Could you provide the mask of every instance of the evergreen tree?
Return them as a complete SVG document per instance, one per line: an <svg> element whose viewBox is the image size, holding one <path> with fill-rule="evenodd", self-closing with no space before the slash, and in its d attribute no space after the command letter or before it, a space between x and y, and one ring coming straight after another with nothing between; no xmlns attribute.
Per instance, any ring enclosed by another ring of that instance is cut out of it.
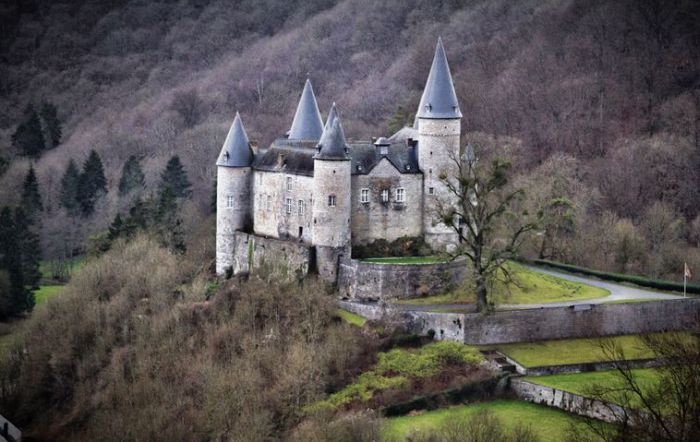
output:
<svg viewBox="0 0 700 442"><path fill-rule="evenodd" d="M32 308L34 304L33 293L27 289L23 271L21 239L16 224L16 220L9 207L4 207L0 212L0 269L6 273L8 280L4 281L0 303L0 319L12 317Z"/></svg>
<svg viewBox="0 0 700 442"><path fill-rule="evenodd" d="M21 205L29 218L33 220L38 212L42 211L43 207L39 191L39 187L34 167L31 165L24 180L21 201Z"/></svg>
<svg viewBox="0 0 700 442"><path fill-rule="evenodd" d="M64 207L70 212L74 212L79 206L77 198L78 188L80 176L77 166L73 160L71 159L61 180L61 188L60 201L63 207Z"/></svg>
<svg viewBox="0 0 700 442"><path fill-rule="evenodd" d="M45 146L40 119L36 111L32 105L28 105L24 113L23 120L17 127L11 138L13 147L21 154L32 157L38 157L45 150Z"/></svg>
<svg viewBox="0 0 700 442"><path fill-rule="evenodd" d="M169 188L165 188L160 194L154 215L154 222L153 224L158 235L166 246L183 253L186 249L184 239L184 233L182 227L182 222L177 215L178 204L177 199L173 191Z"/></svg>
<svg viewBox="0 0 700 442"><path fill-rule="evenodd" d="M56 106L50 102L44 101L41 106L39 114L43 123L44 133L44 141L47 149L51 149L59 145L61 140L62 132L61 124L58 118Z"/></svg>
<svg viewBox="0 0 700 442"><path fill-rule="evenodd" d="M125 231L125 225L123 220L120 214L117 214L115 218L108 228L108 240L111 242L115 240L123 235Z"/></svg>
<svg viewBox="0 0 700 442"><path fill-rule="evenodd" d="M80 175L77 190L77 200L82 212L85 217L92 214L98 197L107 191L103 165L101 160L96 151L91 150L90 154L83 166L83 169Z"/></svg>
<svg viewBox="0 0 700 442"><path fill-rule="evenodd" d="M121 177L119 183L119 195L123 196L134 190L143 189L145 185L145 177L140 165L140 163L136 156L132 155L127 160L123 167Z"/></svg>
<svg viewBox="0 0 700 442"><path fill-rule="evenodd" d="M21 256L21 262L24 284L33 288L37 288L41 275L39 268L41 256L40 242L38 236L34 231L32 227L32 220L22 207L15 208L14 218L15 234L17 238Z"/></svg>
<svg viewBox="0 0 700 442"><path fill-rule="evenodd" d="M171 189L176 198L183 198L191 195L191 185L188 179L185 171L178 156L174 155L168 162L165 169L161 175L161 182L159 188L160 194L166 189Z"/></svg>

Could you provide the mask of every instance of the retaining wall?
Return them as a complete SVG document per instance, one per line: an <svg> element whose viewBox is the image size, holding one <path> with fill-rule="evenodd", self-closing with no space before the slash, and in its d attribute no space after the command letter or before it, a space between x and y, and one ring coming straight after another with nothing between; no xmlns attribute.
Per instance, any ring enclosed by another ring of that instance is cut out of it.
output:
<svg viewBox="0 0 700 442"><path fill-rule="evenodd" d="M443 293L452 289L462 283L467 275L468 269L465 259L458 259L453 261L429 264L394 264L372 263L351 259L346 259L340 262L338 285L341 296L359 300L378 300L399 299L430 295Z"/></svg>
<svg viewBox="0 0 700 442"><path fill-rule="evenodd" d="M682 299L621 304L604 304L590 305L585 308L561 307L497 312L489 315L408 311L401 311L387 305L347 302L344 307L360 315L374 319L389 315L403 320L414 333L427 334L429 330L434 330L436 339L446 339L477 345L511 343L558 339L584 338L669 331L686 330L700 332L700 299Z"/></svg>
<svg viewBox="0 0 700 442"><path fill-rule="evenodd" d="M521 399L531 402L561 409L576 414L609 422L616 422L624 413L624 409L617 405L603 402L572 393L536 384L519 379L511 378L511 390Z"/></svg>
<svg viewBox="0 0 700 442"><path fill-rule="evenodd" d="M274 239L236 231L233 235L233 256L231 261L234 274L247 273L254 273L258 271L269 272L271 276L285 279L300 278L308 274L312 266L314 258L314 250L303 243L287 240Z"/></svg>

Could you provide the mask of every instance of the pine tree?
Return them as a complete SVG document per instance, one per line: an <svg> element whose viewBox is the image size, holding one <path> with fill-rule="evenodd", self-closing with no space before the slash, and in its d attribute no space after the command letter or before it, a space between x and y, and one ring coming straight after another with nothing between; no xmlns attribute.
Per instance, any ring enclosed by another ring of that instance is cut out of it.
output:
<svg viewBox="0 0 700 442"><path fill-rule="evenodd" d="M120 214L117 214L112 222L109 227L108 234L108 238L110 242L111 242L122 236L125 231L125 225L123 220Z"/></svg>
<svg viewBox="0 0 700 442"><path fill-rule="evenodd" d="M176 198L181 198L188 197L192 194L190 189L191 185L188 179L185 171L178 156L174 155L168 162L165 169L161 175L161 182L159 188L160 194L166 189L171 189Z"/></svg>
<svg viewBox="0 0 700 442"><path fill-rule="evenodd" d="M121 178L119 182L119 195L123 196L134 190L143 189L145 185L145 177L140 165L140 163L136 156L132 155L127 160L123 167Z"/></svg>
<svg viewBox="0 0 700 442"><path fill-rule="evenodd" d="M9 207L4 207L0 212L0 269L5 271L9 281L5 281L5 287L0 295L4 298L0 302L3 308L0 312L0 319L18 315L22 312L31 309L34 304L34 298L32 292L27 289L23 271L21 239L16 224L16 220Z"/></svg>
<svg viewBox="0 0 700 442"><path fill-rule="evenodd" d="M24 180L21 201L21 205L29 218L34 220L37 213L43 210L43 207L39 191L39 187L34 167L31 165Z"/></svg>
<svg viewBox="0 0 700 442"><path fill-rule="evenodd" d="M47 149L51 149L59 145L62 137L62 131L61 124L58 118L56 106L48 101L43 101L41 107L39 114L43 123L45 144Z"/></svg>
<svg viewBox="0 0 700 442"><path fill-rule="evenodd" d="M74 212L79 206L77 199L78 188L80 176L77 166L73 160L71 159L61 180L61 188L60 201L63 207L64 207L70 212Z"/></svg>
<svg viewBox="0 0 700 442"><path fill-rule="evenodd" d="M23 120L16 129L11 138L13 147L21 154L32 157L39 157L45 149L45 145L39 116L33 106L29 104L24 113Z"/></svg>
<svg viewBox="0 0 700 442"><path fill-rule="evenodd" d="M98 197L107 191L103 165L99 156L96 151L91 150L90 154L83 166L83 169L80 175L77 190L77 200L84 216L88 216L92 214Z"/></svg>
<svg viewBox="0 0 700 442"><path fill-rule="evenodd" d="M14 215L14 222L16 235L21 255L21 262L24 284L33 288L37 288L41 275L39 268L41 257L40 241L38 235L33 231L32 220L25 211L20 207L16 207Z"/></svg>

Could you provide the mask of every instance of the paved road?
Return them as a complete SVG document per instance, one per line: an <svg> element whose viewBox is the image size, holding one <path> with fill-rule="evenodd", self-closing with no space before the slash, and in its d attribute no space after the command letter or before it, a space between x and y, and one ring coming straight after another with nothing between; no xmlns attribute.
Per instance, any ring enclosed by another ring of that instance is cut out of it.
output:
<svg viewBox="0 0 700 442"><path fill-rule="evenodd" d="M682 299L683 295L675 295L638 287L608 282L586 277L573 275L539 267L531 266L525 266L534 271L554 276L574 282L582 283L597 287L604 288L610 292L609 296L586 300L582 300L534 304L503 304L498 306L498 308L510 309L521 309L548 308L577 305L594 304L600 304L613 301L640 299L654 299L659 300ZM395 306L403 310L426 311L440 309L463 309L473 307L471 304L441 304L421 305L395 304Z"/></svg>

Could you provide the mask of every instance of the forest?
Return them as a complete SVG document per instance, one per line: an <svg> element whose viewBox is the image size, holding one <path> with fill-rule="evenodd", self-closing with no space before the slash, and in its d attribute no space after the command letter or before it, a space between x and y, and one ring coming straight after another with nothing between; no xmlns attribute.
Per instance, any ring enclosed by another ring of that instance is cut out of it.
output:
<svg viewBox="0 0 700 442"><path fill-rule="evenodd" d="M235 112L240 110L251 138L263 146L287 132L305 77L312 79L323 112L336 101L351 140L387 135L412 121L438 35L445 43L462 111L463 144L505 149L533 207L548 207L549 222L525 254L606 270L679 280L683 262L700 269L700 199L697 192L700 185L700 8L692 1L633 0L613 1L377 1L362 0L240 1L233 8L225 1L118 1L106 2L30 0L4 3L0 11L0 205L18 206L30 165L35 169L41 202L38 232L44 259L63 259L84 252L86 239L104 231L117 215L124 216L139 199L157 196L161 172L174 154L179 157L192 185L191 196L181 201L182 227L186 233L210 214L215 158ZM76 179L76 166L85 163L94 150L104 166L104 186L88 191L79 211L62 202L66 180ZM124 175L137 161L141 175L126 193L123 188Z"/></svg>

